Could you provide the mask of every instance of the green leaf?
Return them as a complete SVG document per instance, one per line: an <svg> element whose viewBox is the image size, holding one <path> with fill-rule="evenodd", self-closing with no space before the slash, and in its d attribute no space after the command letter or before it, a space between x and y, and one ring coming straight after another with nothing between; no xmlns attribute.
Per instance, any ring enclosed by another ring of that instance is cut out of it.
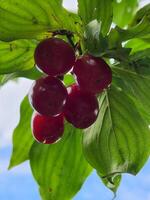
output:
<svg viewBox="0 0 150 200"><path fill-rule="evenodd" d="M43 75L40 71L36 69L34 62L34 50L37 44L37 41L33 40L16 40L18 41L8 42L4 42L0 41L0 74L3 74L1 75L0 76L0 85L3 85L9 81L17 78L22 77L34 80L37 79Z"/></svg>
<svg viewBox="0 0 150 200"><path fill-rule="evenodd" d="M132 20L136 10L138 6L138 1L140 0L114 0L113 5L113 19L114 23L115 23L120 27L124 27L129 24Z"/></svg>
<svg viewBox="0 0 150 200"><path fill-rule="evenodd" d="M28 70L34 67L34 60L33 58L34 50L37 44L37 42L33 40L16 40L18 41L10 42L1 42L0 40L0 74L6 74L10 73L23 71Z"/></svg>
<svg viewBox="0 0 150 200"><path fill-rule="evenodd" d="M65 85L65 86L69 86L73 84L74 82L75 84L75 80L73 75L71 74L66 74L64 77L63 81Z"/></svg>
<svg viewBox="0 0 150 200"><path fill-rule="evenodd" d="M97 20L93 20L85 27L84 40L84 51L89 53L97 57L101 57L103 56L109 58L114 58L117 60L127 60L129 56L131 49L132 48L123 48L120 43L120 45L118 45L112 40L115 38L111 38L111 40L108 40L107 37L103 37L100 30L101 30L101 26L98 22Z"/></svg>
<svg viewBox="0 0 150 200"><path fill-rule="evenodd" d="M32 147L30 154L30 161L32 172L41 189L40 190L42 196L44 195L43 199L48 200L67 200L72 198L80 189L85 180L90 173L92 169L88 164L85 159L82 152L82 137L83 131L78 129L73 128L70 124L66 124L65 128L65 132L63 138L58 143L51 145L46 145L35 143Z"/></svg>
<svg viewBox="0 0 150 200"><path fill-rule="evenodd" d="M105 176L107 177L102 177L100 173L97 174L100 176L100 177L105 186L111 190L113 193L114 191L114 193L116 197L116 193L121 181L121 175L116 173L115 174L110 176L111 177L107 176L109 177Z"/></svg>
<svg viewBox="0 0 150 200"><path fill-rule="evenodd" d="M80 21L78 16L65 10L62 6L62 1L58 0L43 0L45 1L37 0L22 0L24 1L16 0L6 0L4 1L0 1L0 40L7 41L11 41L17 39L23 39L32 38L32 39L45 37L49 35L49 32L54 31L60 29L66 29L75 32L76 32L80 29L78 29Z"/></svg>
<svg viewBox="0 0 150 200"><path fill-rule="evenodd" d="M14 131L13 136L13 150L9 166L9 169L20 164L29 158L29 152L32 145L34 141L31 131L31 127L30 122L31 124L31 118L33 110L29 104L28 99L26 96L21 105L20 117L20 121L18 125Z"/></svg>
<svg viewBox="0 0 150 200"><path fill-rule="evenodd" d="M138 51L131 55L130 58L131 60L136 61L147 58L150 58L150 48L148 48L141 51Z"/></svg>
<svg viewBox="0 0 150 200"><path fill-rule="evenodd" d="M139 9L135 16L132 22L132 26L138 24L143 18L143 17L147 15L148 16L150 16L150 4L145 5L142 9L141 7L140 11Z"/></svg>
<svg viewBox="0 0 150 200"><path fill-rule="evenodd" d="M134 103L130 97L118 87L112 86L108 91L104 91L102 95L99 98L100 112L98 118L96 122L92 127L88 129L84 135L83 142L84 152L85 156L89 162L103 177L108 178L112 178L115 174L126 173L137 174L143 166L147 160L149 156L150 150L150 132L148 129L148 125L143 119L139 113Z"/></svg>
<svg viewBox="0 0 150 200"><path fill-rule="evenodd" d="M150 17L148 16L146 16L139 22L140 23L126 30L117 29L119 33L121 38L122 38L122 41L125 41L129 39L136 38L146 38L148 37L149 39L150 33Z"/></svg>
<svg viewBox="0 0 150 200"><path fill-rule="evenodd" d="M122 63L113 67L114 79L116 86L119 87L127 93L133 100L137 106L138 110L142 112L143 116L143 118L147 120L148 122L150 119L149 115L150 111L150 100L149 102L150 96L150 57L148 60L143 59L139 60L132 60L132 63L129 65L124 64L126 63ZM138 59L138 57L135 58Z"/></svg>
<svg viewBox="0 0 150 200"><path fill-rule="evenodd" d="M129 57L131 50L131 48L127 48L117 47L113 49L110 49L106 50L104 54L102 55L105 57L109 58L113 58L119 61L124 61L128 62L129 61Z"/></svg>
<svg viewBox="0 0 150 200"><path fill-rule="evenodd" d="M85 51L87 51L91 54L95 56L100 56L104 53L108 46L106 38L104 38L101 32L101 27L100 23L96 20L91 21L85 28L84 39L84 45Z"/></svg>
<svg viewBox="0 0 150 200"><path fill-rule="evenodd" d="M78 0L78 6L79 8L78 13L83 21L84 23L84 25L86 25L92 21L96 19L101 25L101 31L104 37L107 34L110 28L112 22L113 12L112 0L91 0L93 1L87 0Z"/></svg>
<svg viewBox="0 0 150 200"><path fill-rule="evenodd" d="M121 45L121 43L126 41L129 40L137 38L142 39L148 42L149 42L150 38L150 17L148 16L144 16L144 18L136 25L127 29L122 29L117 26L111 30L108 36L108 41L110 48L113 48L117 46Z"/></svg>
<svg viewBox="0 0 150 200"><path fill-rule="evenodd" d="M109 35L109 39L112 43L112 41L115 43L120 43L120 42L129 40L135 38L140 38L145 40L147 39L149 43L150 35L150 5L148 5L138 11L128 29L122 29L117 26L115 29L112 29ZM127 7L131 5L129 4L133 4L136 3L135 0L131 1L122 0L121 3L124 4L124 2L127 6ZM121 16L127 16L127 14L121 15L119 14L119 10L116 14L116 15L120 16L117 18L121 20L125 20L128 18L124 17L120 17ZM115 15L115 13L114 12L114 17ZM127 8L125 7L124 7L125 9ZM119 0L115 0L117 1ZM120 3L119 5L121 5Z"/></svg>
<svg viewBox="0 0 150 200"><path fill-rule="evenodd" d="M41 72L34 66L34 67L28 70L24 71L15 72L14 75L16 78L23 77L23 78L27 78L33 80L35 80L45 75Z"/></svg>
<svg viewBox="0 0 150 200"><path fill-rule="evenodd" d="M24 71L16 72L9 74L1 75L0 78L0 86L4 85L5 84L9 81L12 80L16 80L18 78L25 78L33 80L35 80L43 76L44 75L40 72L34 67L35 68L33 68L29 70Z"/></svg>
<svg viewBox="0 0 150 200"><path fill-rule="evenodd" d="M3 77L3 75L0 75L0 87L2 85Z"/></svg>
<svg viewBox="0 0 150 200"><path fill-rule="evenodd" d="M138 51L144 50L145 49L150 48L150 42L145 41L147 40L139 39L132 39L128 41L125 46L127 48L132 48L131 54L132 52L132 54Z"/></svg>
<svg viewBox="0 0 150 200"><path fill-rule="evenodd" d="M50 191L51 193L51 188L47 188L47 189L40 187L39 190L40 195L42 199L43 200L50 200L53 198L49 197L49 195Z"/></svg>

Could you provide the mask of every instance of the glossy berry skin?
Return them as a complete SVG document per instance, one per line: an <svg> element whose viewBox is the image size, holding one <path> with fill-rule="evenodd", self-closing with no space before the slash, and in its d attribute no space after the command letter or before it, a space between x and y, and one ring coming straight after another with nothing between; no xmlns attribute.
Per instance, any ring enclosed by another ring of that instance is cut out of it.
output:
<svg viewBox="0 0 150 200"><path fill-rule="evenodd" d="M47 74L53 76L61 75L64 74L70 70L74 64L75 60L75 53L72 47L66 42L61 39L55 38L49 38L51 39L46 39L41 42L37 47L34 54L35 62L38 68Z"/></svg>
<svg viewBox="0 0 150 200"><path fill-rule="evenodd" d="M63 111L64 106L66 102L67 95L67 90L61 81L54 77L49 76L42 78L35 81L30 90L29 95L29 100L33 108L39 113L43 115L53 116L59 114Z"/></svg>
<svg viewBox="0 0 150 200"><path fill-rule="evenodd" d="M65 107L64 114L67 121L71 123L77 128L83 129L88 127L92 125L96 120L98 115L99 109L99 107L98 102L96 97L90 93L84 92L81 90L80 89L78 85L74 84L68 88L68 96L67 101Z"/></svg>
<svg viewBox="0 0 150 200"><path fill-rule="evenodd" d="M86 91L96 94L101 92L104 88L106 88L111 84L112 80L112 73L110 68L107 64L103 59L92 56L92 55L87 54L85 55L84 55L78 59L76 61L75 65L73 69L73 72L75 75L78 83L83 90Z"/></svg>
<svg viewBox="0 0 150 200"><path fill-rule="evenodd" d="M57 141L62 137L64 130L64 119L63 115L59 115L54 117L50 116L44 116L39 114L35 112L33 115L31 124L32 130L33 135L36 140L41 143L47 144L51 144Z"/></svg>

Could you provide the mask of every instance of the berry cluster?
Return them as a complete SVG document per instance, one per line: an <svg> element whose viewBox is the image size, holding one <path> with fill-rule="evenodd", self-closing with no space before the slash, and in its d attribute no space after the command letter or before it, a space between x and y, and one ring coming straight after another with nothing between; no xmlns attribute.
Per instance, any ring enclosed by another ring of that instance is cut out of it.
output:
<svg viewBox="0 0 150 200"><path fill-rule="evenodd" d="M32 129L34 137L38 141L46 144L50 144L55 142L60 139L63 134L64 130L64 119L65 119L72 124L77 128L84 129L92 125L96 120L99 112L99 108L98 101L95 95L101 92L111 84L112 79L112 75L111 70L108 66L103 59L92 56L93 55L86 54L80 57L76 58L74 49L66 42L61 39L55 38L51 38L40 42L35 51L34 58L38 69L46 74L45 76L35 81L30 90L29 95L29 100L31 104L35 111L32 118ZM76 79L76 83L66 88L63 83L58 77L62 76L71 70L73 68L72 72Z"/></svg>

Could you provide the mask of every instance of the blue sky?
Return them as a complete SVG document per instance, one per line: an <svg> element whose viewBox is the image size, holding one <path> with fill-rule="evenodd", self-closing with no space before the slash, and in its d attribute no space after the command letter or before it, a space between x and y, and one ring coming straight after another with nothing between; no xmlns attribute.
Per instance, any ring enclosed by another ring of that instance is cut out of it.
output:
<svg viewBox="0 0 150 200"><path fill-rule="evenodd" d="M24 79L18 81L18 83L10 82L7 85L0 89L0 200L28 200L40 200L38 192L38 188L31 174L30 169L28 162L25 163L9 171L7 169L11 153L12 147L12 143L11 139L13 130L17 124L19 119L19 105L23 98L30 88L31 82ZM124 175L123 180L119 189L116 200L150 200L150 160L136 177L129 175ZM73 200L111 200L113 195L101 182L95 172L86 180L86 181L81 190ZM65 7L69 8L73 10L76 5L73 1L65 1ZM142 1L143 5L146 1Z"/></svg>

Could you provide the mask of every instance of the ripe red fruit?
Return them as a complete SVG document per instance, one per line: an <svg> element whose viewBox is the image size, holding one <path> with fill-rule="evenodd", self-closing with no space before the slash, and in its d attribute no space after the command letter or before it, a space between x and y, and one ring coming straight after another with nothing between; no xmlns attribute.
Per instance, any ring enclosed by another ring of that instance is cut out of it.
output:
<svg viewBox="0 0 150 200"><path fill-rule="evenodd" d="M41 78L34 82L29 93L29 100L34 109L39 113L43 115L47 115L52 116L59 114L63 111L64 106L66 102L67 94L67 90L61 81L55 77L47 76L48 77Z"/></svg>
<svg viewBox="0 0 150 200"><path fill-rule="evenodd" d="M85 91L91 92L95 94L101 92L103 89L108 87L109 84L110 86L112 79L112 73L110 68L107 64L103 59L92 56L92 55L87 54L77 59L77 60L73 69L73 73L75 74L77 81L81 89L82 89Z"/></svg>
<svg viewBox="0 0 150 200"><path fill-rule="evenodd" d="M64 119L63 115L59 115L54 117L48 116L44 116L37 113L34 113L33 115L31 124L32 128L33 135L36 140L41 143L48 144L54 143L55 142L59 140L63 134L64 130Z"/></svg>
<svg viewBox="0 0 150 200"><path fill-rule="evenodd" d="M98 115L99 109L99 107L98 102L96 97L90 93L83 92L79 87L78 85L74 84L68 88L68 96L65 107L64 114L68 122L72 123L75 127L83 129L88 127L92 125L96 120Z"/></svg>
<svg viewBox="0 0 150 200"><path fill-rule="evenodd" d="M46 39L41 42L40 42L35 51L35 52L34 56L37 67L47 74L53 76L61 75L64 74L70 70L74 64L75 60L75 53L72 47L66 42L61 39L55 38L49 38L51 39Z"/></svg>

